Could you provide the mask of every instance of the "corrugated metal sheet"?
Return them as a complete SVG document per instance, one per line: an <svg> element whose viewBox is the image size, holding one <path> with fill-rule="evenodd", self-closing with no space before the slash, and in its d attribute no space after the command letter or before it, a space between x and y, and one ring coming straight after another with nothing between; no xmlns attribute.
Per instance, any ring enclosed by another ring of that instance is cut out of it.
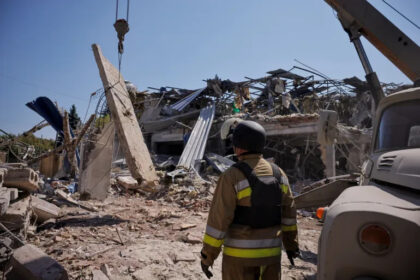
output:
<svg viewBox="0 0 420 280"><path fill-rule="evenodd" d="M199 95L205 90L205 87L194 92L186 97L171 105L170 108L177 111L181 111L190 103Z"/></svg>
<svg viewBox="0 0 420 280"><path fill-rule="evenodd" d="M215 106L214 105L203 108L201 111L200 115L194 127L187 143L185 147L178 163L178 166L183 167L188 169L192 168L197 160L201 160L203 157L208 137L213 120L215 112Z"/></svg>

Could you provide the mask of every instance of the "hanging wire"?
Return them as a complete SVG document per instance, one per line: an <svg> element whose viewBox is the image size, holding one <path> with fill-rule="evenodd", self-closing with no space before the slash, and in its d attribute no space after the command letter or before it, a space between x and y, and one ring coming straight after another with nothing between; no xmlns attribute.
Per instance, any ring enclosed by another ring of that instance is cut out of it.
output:
<svg viewBox="0 0 420 280"><path fill-rule="evenodd" d="M406 16L399 11L390 4L384 0L382 0L383 2L396 12L405 19L418 29L420 29L420 27Z"/></svg>
<svg viewBox="0 0 420 280"><path fill-rule="evenodd" d="M116 0L116 15L114 27L115 27L118 34L119 41L118 54L118 65L119 75L121 78L121 66L122 62L123 46L124 36L129 30L128 23L129 15L129 11L130 1L128 0L127 1L126 19L118 19L119 1L120 0Z"/></svg>
<svg viewBox="0 0 420 280"><path fill-rule="evenodd" d="M129 12L130 0L127 0L127 7L126 20L128 24L129 16Z"/></svg>
<svg viewBox="0 0 420 280"><path fill-rule="evenodd" d="M117 21L118 17L118 12L119 4L119 0L117 0L116 3L116 14L115 21Z"/></svg>

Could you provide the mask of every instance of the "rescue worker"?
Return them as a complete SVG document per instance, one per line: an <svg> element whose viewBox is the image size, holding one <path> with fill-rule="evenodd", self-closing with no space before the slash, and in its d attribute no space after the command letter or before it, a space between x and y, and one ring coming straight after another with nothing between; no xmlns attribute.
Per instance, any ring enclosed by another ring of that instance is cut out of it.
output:
<svg viewBox="0 0 420 280"><path fill-rule="evenodd" d="M213 277L210 269L223 247L222 274L222 280L236 280L261 279L265 280L280 279L281 275L281 250L282 244L291 262L299 255L297 236L296 211L293 198L287 177L279 167L263 159L262 154L265 145L266 135L264 128L256 122L248 121L243 121L238 124L233 133L233 144L235 153L238 157L239 161L223 173L219 178L208 217L201 255L201 266L203 271L208 278Z"/></svg>

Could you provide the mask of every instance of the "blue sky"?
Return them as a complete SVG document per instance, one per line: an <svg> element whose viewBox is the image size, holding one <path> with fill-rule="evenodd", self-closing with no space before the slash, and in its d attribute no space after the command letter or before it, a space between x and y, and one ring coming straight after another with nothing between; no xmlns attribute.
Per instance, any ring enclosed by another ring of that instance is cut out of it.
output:
<svg viewBox="0 0 420 280"><path fill-rule="evenodd" d="M223 79L228 78L234 81L242 80L244 76L261 77L267 71L279 68L288 69L297 64L295 58L334 78L339 79L352 76L364 77L364 73L354 48L330 7L323 0L228 0L158 0L131 0L129 17L130 31L126 36L122 73L125 79L133 82L139 88L167 86L190 88L198 88L204 85L203 79L210 78L216 74ZM43 119L24 105L39 96L47 96L66 109L75 104L81 117L85 116L90 94L102 86L91 48L92 43L99 43L105 56L117 66L117 38L114 28L116 0L62 1L0 0L0 128L12 133L21 133ZM382 82L410 82L407 78L372 46L364 40L366 51L373 67ZM371 0L370 2L418 44L420 44L420 31L388 7L380 0ZM420 0L386 0L419 25L420 23ZM36 135L51 138L55 135L51 128L45 128ZM120 17L125 16L126 0L120 0ZM91 111L97 100L93 100Z"/></svg>

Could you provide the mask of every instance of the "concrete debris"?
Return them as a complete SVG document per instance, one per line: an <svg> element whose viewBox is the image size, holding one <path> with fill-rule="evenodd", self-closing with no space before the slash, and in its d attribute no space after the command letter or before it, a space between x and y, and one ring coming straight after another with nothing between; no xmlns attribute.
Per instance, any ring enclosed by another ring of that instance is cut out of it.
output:
<svg viewBox="0 0 420 280"><path fill-rule="evenodd" d="M80 202L77 201L70 196L68 194L61 190L57 189L56 191L55 189L55 193L59 198L72 205L74 205L86 210L95 212L98 210L86 203Z"/></svg>
<svg viewBox="0 0 420 280"><path fill-rule="evenodd" d="M10 196L10 201L14 201L18 199L19 195L19 192L17 188L7 188L8 191Z"/></svg>
<svg viewBox="0 0 420 280"><path fill-rule="evenodd" d="M33 196L32 199L32 208L37 220L41 223L49 219L56 218L60 215L60 208L55 205L37 197Z"/></svg>
<svg viewBox="0 0 420 280"><path fill-rule="evenodd" d="M39 176L33 169L29 168L10 168L7 173L4 179L4 184L5 186L18 188L29 192L33 192L39 189Z"/></svg>
<svg viewBox="0 0 420 280"><path fill-rule="evenodd" d="M96 113L82 129L77 129L71 139L67 132L64 143L57 143L56 148L40 155L27 146L16 153L15 159L22 163L1 163L0 168L0 221L5 235L16 234L20 244L30 243L16 250L12 260L13 268L6 279L202 279L199 265L201 244L206 220L219 175L233 165L236 160L233 150L232 137L236 125L243 120L252 120L261 124L268 134L263 156L279 165L288 175L298 211L299 237L303 259L296 260L297 265L292 268L286 265L288 258L282 257L282 276L293 279L311 279L316 276L317 246L321 225L314 220L314 207L329 205L345 188L356 186L361 167L370 148L375 105L366 83L355 78L339 80L323 79L317 80L312 76L305 77L282 69L271 71L261 78L246 78L242 81L221 80L218 76L205 80L205 86L197 90L168 87L150 88L154 92L140 91L132 83L125 81L116 68L105 58L97 45L92 45L105 93L99 97ZM0 237L0 263L9 259L13 250ZM18 145L13 137L8 137L0 146L4 151L8 144ZM81 163L77 166L73 155L79 147L81 151ZM399 85L384 85L384 92L392 92ZM214 266L214 271L220 271L221 262L219 257ZM0 157L0 162L6 162L9 158ZM66 154L70 154L72 162L68 162ZM214 279L221 279L221 275L215 274Z"/></svg>
<svg viewBox="0 0 420 280"><path fill-rule="evenodd" d="M30 244L27 244L15 250L11 259L10 265L13 269L7 274L7 279L14 280L20 280L24 279L31 280L65 280L69 279L66 270L61 265L38 248Z"/></svg>
<svg viewBox="0 0 420 280"><path fill-rule="evenodd" d="M111 280L112 276L110 268L107 264L101 264L100 269L107 277Z"/></svg>
<svg viewBox="0 0 420 280"><path fill-rule="evenodd" d="M5 168L0 168L0 186L1 188L4 182L5 177L7 174L7 169Z"/></svg>
<svg viewBox="0 0 420 280"><path fill-rule="evenodd" d="M94 269L96 270L92 270L92 280L109 280L108 276L105 274L100 270Z"/></svg>
<svg viewBox="0 0 420 280"><path fill-rule="evenodd" d="M32 214L31 203L32 200L30 196L20 200L10 205L5 214L0 217L0 222L6 226L10 231L21 230L25 232L29 225L30 219Z"/></svg>
<svg viewBox="0 0 420 280"><path fill-rule="evenodd" d="M95 57L106 93L107 102L119 136L120 143L123 147L127 163L132 175L135 179L139 179L143 180L152 186L156 185L158 180L148 149L146 145L135 114L124 80L119 72L103 55L98 45L92 45Z"/></svg>
<svg viewBox="0 0 420 280"><path fill-rule="evenodd" d="M117 177L117 183L119 184L127 190L130 189L138 189L139 187L138 181L133 178L134 177L128 176L121 176Z"/></svg>
<svg viewBox="0 0 420 280"><path fill-rule="evenodd" d="M9 206L10 202L10 198L11 196L9 190L6 188L0 187L0 215L1 215L5 214Z"/></svg>
<svg viewBox="0 0 420 280"><path fill-rule="evenodd" d="M110 181L113 147L115 130L113 121L107 124L106 124L102 130L97 133L91 133L89 140L91 141L86 141L82 147L81 158L80 194L85 198L103 200L107 197L110 186Z"/></svg>

